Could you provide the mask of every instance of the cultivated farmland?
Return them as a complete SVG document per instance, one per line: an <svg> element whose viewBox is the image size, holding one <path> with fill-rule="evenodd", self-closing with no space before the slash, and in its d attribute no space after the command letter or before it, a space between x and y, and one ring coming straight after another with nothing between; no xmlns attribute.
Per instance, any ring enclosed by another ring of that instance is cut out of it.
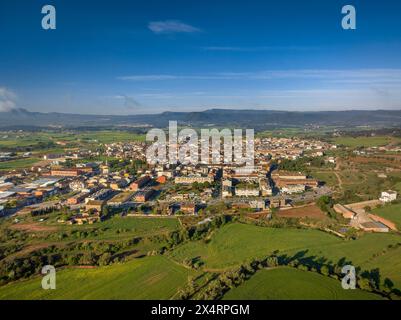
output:
<svg viewBox="0 0 401 320"><path fill-rule="evenodd" d="M341 286L341 282L315 273L282 267L269 270L260 270L248 280L238 287L232 289L224 295L224 299L239 300L253 299L258 300L291 300L295 299L306 300L366 300L372 300L381 299L380 296L360 290L344 290Z"/></svg>
<svg viewBox="0 0 401 320"><path fill-rule="evenodd" d="M161 256L138 259L122 264L115 265L90 269L65 269L57 273L56 284L56 290L43 290L41 287L41 276L28 280L15 282L5 286L0 287L0 299L168 299L173 297L181 286L185 285L189 276L193 275L194 271L187 269L176 264Z"/></svg>

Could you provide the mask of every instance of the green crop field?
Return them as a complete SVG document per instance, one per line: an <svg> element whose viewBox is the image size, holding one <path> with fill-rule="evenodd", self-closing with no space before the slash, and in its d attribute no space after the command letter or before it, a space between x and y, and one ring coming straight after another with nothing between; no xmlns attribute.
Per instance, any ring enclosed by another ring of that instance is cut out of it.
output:
<svg viewBox="0 0 401 320"><path fill-rule="evenodd" d="M277 250L279 255L298 256L298 259L308 259L317 260L325 264L333 264L344 258L348 263L367 271L378 268L381 281L389 277L397 289L401 288L401 247L397 246L401 241L400 235L394 233L384 234L365 234L356 240L345 240L324 232L310 229L278 228L261 227L247 224L231 223L217 230L207 242L203 240L187 242L177 247L165 255L135 259L129 262L91 269L62 269L57 274L57 291L45 291L40 288L40 277L27 280L22 280L0 287L0 299L156 299L171 298L187 282L188 276L198 275L197 271L185 268L179 264L186 259L199 258L204 263L202 272L207 271L213 272L229 269L254 258L264 257ZM339 285L337 280L293 269L282 271L284 276L272 276L277 282L272 284L272 290L264 290L253 287L259 283L265 282L271 283L269 270L260 271L242 285L227 294L225 298L232 299L245 299L254 293L253 299L296 299L301 291L304 299L365 299L372 298L364 292L356 291L350 295L341 291L337 292L334 285ZM144 234L158 228L163 232L167 222L171 230L179 226L177 219L135 218L126 217L108 220L109 232L124 227ZM290 283L289 289L277 290L282 283ZM292 281L292 275L285 275L289 272L297 273ZM101 238L113 237L100 234Z"/></svg>
<svg viewBox="0 0 401 320"><path fill-rule="evenodd" d="M179 227L179 223L177 218L164 218L142 217L122 217L116 216L99 224L79 226L74 226L72 230L85 230L89 231L94 228L99 227L97 228L108 229L99 237L95 237L98 239L109 239L116 238L120 239L126 236L137 236L135 237L147 236L177 230ZM71 228L69 225L65 229Z"/></svg>
<svg viewBox="0 0 401 320"><path fill-rule="evenodd" d="M341 137L333 139L333 142L338 145L343 145L345 146L354 148L359 147L367 147L380 146L387 145L390 141L391 143L391 139L390 137L382 136L376 136L374 137Z"/></svg>
<svg viewBox="0 0 401 320"><path fill-rule="evenodd" d="M312 172L311 174L312 176L320 181L324 181L328 186L337 186L339 182L335 174L331 172Z"/></svg>
<svg viewBox="0 0 401 320"><path fill-rule="evenodd" d="M15 147L21 147L30 146L35 142L33 142L30 140L1 140L0 143L0 148Z"/></svg>
<svg viewBox="0 0 401 320"><path fill-rule="evenodd" d="M343 240L330 234L315 230L293 229L278 229L239 224L230 224L219 230L207 244L202 241L187 243L177 248L171 253L171 257L180 262L187 258L199 257L205 264L205 269L223 269L238 265L252 258L266 256L277 250L282 254L292 256L298 253L305 258L314 257L323 259L325 263L337 263L340 259L345 258L350 263L365 269L379 268L382 278L391 277L397 288L401 288L401 257L393 256L394 261L392 265L388 266L374 260L375 256L391 254L393 249L388 249L388 245L394 245L401 242L401 237L396 234L366 234L356 240Z"/></svg>
<svg viewBox="0 0 401 320"><path fill-rule="evenodd" d="M0 147L8 148L23 147L37 147L39 143L45 143L62 141L67 143L70 145L76 145L77 142L89 143L107 143L118 142L141 141L145 141L145 135L125 131L109 130L104 130L104 131L68 133L46 132L38 132L27 134L20 134L4 135L0 142Z"/></svg>
<svg viewBox="0 0 401 320"><path fill-rule="evenodd" d="M387 205L383 207L374 209L372 212L378 215L395 223L397 227L398 230L401 230L401 204L394 204L392 205Z"/></svg>
<svg viewBox="0 0 401 320"><path fill-rule="evenodd" d="M399 183L395 184L393 188L399 193L401 193L401 182L397 182Z"/></svg>
<svg viewBox="0 0 401 320"><path fill-rule="evenodd" d="M179 229L180 225L177 217L121 217L116 215L105 221L92 224L76 225L71 225L61 224L56 221L60 213L56 212L50 214L47 221L38 223L37 219L27 218L20 222L20 226L28 225L26 230L30 231L29 226L32 225L37 226L43 230L35 232L35 243L43 243L43 241L51 240L53 242L67 242L81 237L78 236L72 236L72 234L85 233L85 239L90 240L118 240L136 237L144 237L167 233ZM8 227L13 225L10 219L7 224L3 223L3 226ZM64 237L58 237L63 233Z"/></svg>
<svg viewBox="0 0 401 320"><path fill-rule="evenodd" d="M334 236L320 231L314 230L282 229L269 228L243 224L230 224L220 229L207 245L203 241L187 243L179 247L172 253L172 257L178 261L182 261L187 257L191 258L200 256L208 268L224 268L237 265L253 257L265 256L276 250L285 251L302 250L306 248L326 246L341 242L341 240Z"/></svg>
<svg viewBox="0 0 401 320"><path fill-rule="evenodd" d="M144 141L146 136L137 134L124 131L98 131L96 132L80 133L77 135L79 140L91 142L89 141L96 141L102 143L125 142Z"/></svg>
<svg viewBox="0 0 401 320"><path fill-rule="evenodd" d="M319 274L290 268L279 268L268 270L260 270L248 280L238 287L232 289L224 295L224 299L239 300L253 299L258 300L291 300L295 299L306 300L366 300L381 299L380 296L360 290L344 290L341 286L341 282L332 278L326 277Z"/></svg>
<svg viewBox="0 0 401 320"><path fill-rule="evenodd" d="M0 162L0 170L10 170L15 169L28 168L38 161L40 161L40 159L36 158L28 158L24 159L12 160L10 161Z"/></svg>
<svg viewBox="0 0 401 320"><path fill-rule="evenodd" d="M188 277L194 275L194 271L187 269L176 264L161 256L156 256L136 259L126 263L92 269L66 269L59 271L56 275L56 290L45 290L41 288L41 277L37 277L32 279L17 282L0 287L0 300L9 299L170 299L176 294L177 290L186 284Z"/></svg>

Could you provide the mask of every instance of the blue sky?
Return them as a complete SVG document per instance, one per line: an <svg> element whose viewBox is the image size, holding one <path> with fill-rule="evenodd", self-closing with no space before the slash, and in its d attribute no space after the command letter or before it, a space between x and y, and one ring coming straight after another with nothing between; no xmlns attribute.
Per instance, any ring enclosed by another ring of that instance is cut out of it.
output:
<svg viewBox="0 0 401 320"><path fill-rule="evenodd" d="M69 1L1 0L0 5L0 110L22 107L32 111L104 114L127 114L201 110L212 108L240 108L294 110L401 109L401 2L386 0L343 1L331 0L255 1L159 0ZM46 4L53 4L57 11L57 30L46 31L41 28L41 7ZM347 4L355 5L357 13L357 30L343 30L341 26L341 7Z"/></svg>

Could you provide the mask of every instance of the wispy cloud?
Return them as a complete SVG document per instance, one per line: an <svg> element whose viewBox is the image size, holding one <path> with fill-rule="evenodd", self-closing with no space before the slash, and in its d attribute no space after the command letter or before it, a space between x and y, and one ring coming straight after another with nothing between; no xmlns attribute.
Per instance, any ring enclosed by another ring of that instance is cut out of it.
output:
<svg viewBox="0 0 401 320"><path fill-rule="evenodd" d="M223 51L234 52L257 52L262 51L260 52L269 51L306 51L319 49L317 47L307 46L204 46L206 47L201 47L203 50L208 51L218 51L225 52Z"/></svg>
<svg viewBox="0 0 401 320"><path fill-rule="evenodd" d="M202 31L200 29L190 25L182 22L178 20L167 20L165 21L155 21L151 22L148 24L148 28L153 32L157 34L162 34L183 33L193 33Z"/></svg>
<svg viewBox="0 0 401 320"><path fill-rule="evenodd" d="M304 69L302 70L270 70L251 72L223 72L207 74L175 75L177 74L158 74L136 75L121 76L116 79L130 81L152 81L175 80L272 80L291 79L300 80L298 79L320 81L330 83L345 84L378 85L401 84L401 69L349 69L340 70L318 69Z"/></svg>
<svg viewBox="0 0 401 320"><path fill-rule="evenodd" d="M137 75L121 76L116 78L119 80L139 81L151 81L170 80L174 80L179 79L179 76L173 75L157 74L153 74L151 75Z"/></svg>
<svg viewBox="0 0 401 320"><path fill-rule="evenodd" d="M17 98L17 97L14 92L4 87L0 87L0 112L5 112L9 111L14 108L15 108L15 101Z"/></svg>

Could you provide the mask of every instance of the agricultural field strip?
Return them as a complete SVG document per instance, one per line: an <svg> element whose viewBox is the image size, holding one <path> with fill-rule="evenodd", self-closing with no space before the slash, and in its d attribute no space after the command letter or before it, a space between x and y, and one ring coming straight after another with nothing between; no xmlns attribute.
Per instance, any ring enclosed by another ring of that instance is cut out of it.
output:
<svg viewBox="0 0 401 320"><path fill-rule="evenodd" d="M283 249L277 248L279 250L279 254L294 254L297 252L307 250L306 257L315 255L315 256L325 258L334 263L343 257L354 260L353 262L357 265L363 267L365 263L370 263L373 256L381 253L388 245L397 243L401 237L397 236L387 240L379 247L374 250L369 252L369 256L364 255L361 257L354 254L341 254L342 252L359 251L358 248L352 248L349 244L354 245L358 245L361 239L347 241L338 239L334 236L332 236L335 243L325 243L323 247L321 244L312 245L314 244L298 246L294 246ZM194 258L195 256L199 256L205 259L205 264L208 268L208 263L213 265L209 268L218 269L214 260L213 257L220 254L225 251L232 251L232 247L229 245L222 247L214 247L213 240L208 244L203 244L201 240L197 242L195 250L185 250L189 244L185 243L177 248L171 253L168 255L173 259L179 261L186 257L187 258ZM244 255L243 259L236 257L235 261L231 261L229 266L225 266L223 268L234 267L249 259L258 257L262 254L255 252L254 256L252 253ZM266 255L272 252L276 248L266 248ZM184 252L179 253L182 248L184 248ZM370 239L364 241L369 243Z"/></svg>

